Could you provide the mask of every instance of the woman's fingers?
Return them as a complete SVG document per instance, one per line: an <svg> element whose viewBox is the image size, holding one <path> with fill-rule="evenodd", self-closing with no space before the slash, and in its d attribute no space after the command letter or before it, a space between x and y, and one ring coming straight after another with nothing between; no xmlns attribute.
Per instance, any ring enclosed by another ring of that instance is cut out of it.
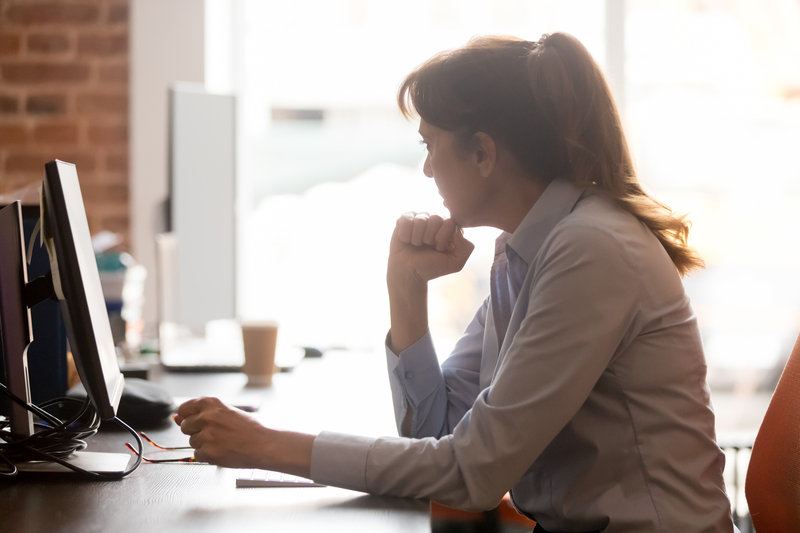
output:
<svg viewBox="0 0 800 533"><path fill-rule="evenodd" d="M403 243L410 244L412 237L414 220L417 214L414 212L407 212L399 217L396 224L396 234L398 239Z"/></svg>
<svg viewBox="0 0 800 533"><path fill-rule="evenodd" d="M429 221L429 217L427 213L419 213L415 215L412 224L412 233L410 243L414 246L422 246L424 238Z"/></svg>
<svg viewBox="0 0 800 533"><path fill-rule="evenodd" d="M398 219L390 244L389 270L393 275L400 274L400 278L427 281L458 271L462 268L475 246L463 237L461 230L452 219L445 219L437 215L410 212L404 214Z"/></svg>
<svg viewBox="0 0 800 533"><path fill-rule="evenodd" d="M436 236L444 223L444 219L437 215L431 215L428 219L422 241L423 244L431 246L435 246L436 242Z"/></svg>
<svg viewBox="0 0 800 533"><path fill-rule="evenodd" d="M177 414L173 416L173 419L177 425L182 426L183 422L188 418L198 414L211 405L222 404L219 400L215 398L203 397L189 400L180 405L177 411Z"/></svg>
<svg viewBox="0 0 800 533"><path fill-rule="evenodd" d="M435 246L437 243L437 235L442 227L445 223L445 219L437 215L430 215L424 212L406 212L397 220L395 232L396 237L401 242L415 246L424 246L422 245ZM454 223L450 227L455 228Z"/></svg>
<svg viewBox="0 0 800 533"><path fill-rule="evenodd" d="M179 422L182 432L189 436L189 444L194 450L194 456L197 460L234 468L257 467L263 453L265 434L269 431L254 419L241 411L227 406L215 398L200 398L185 403L180 406L174 421Z"/></svg>
<svg viewBox="0 0 800 533"><path fill-rule="evenodd" d="M459 231L455 223L452 219L446 219L442 224L435 235L435 244L437 251L444 252L452 251L451 249L454 242L454 234Z"/></svg>

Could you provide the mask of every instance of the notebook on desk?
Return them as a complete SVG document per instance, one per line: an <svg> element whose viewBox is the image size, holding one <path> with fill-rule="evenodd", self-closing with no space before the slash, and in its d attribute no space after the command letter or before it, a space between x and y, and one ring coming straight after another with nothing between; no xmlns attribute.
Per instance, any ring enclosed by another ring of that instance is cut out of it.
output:
<svg viewBox="0 0 800 533"><path fill-rule="evenodd" d="M324 485L318 484L309 479L273 471L256 469L243 470L236 481L236 488L247 488L262 487L266 488L275 487L323 487Z"/></svg>

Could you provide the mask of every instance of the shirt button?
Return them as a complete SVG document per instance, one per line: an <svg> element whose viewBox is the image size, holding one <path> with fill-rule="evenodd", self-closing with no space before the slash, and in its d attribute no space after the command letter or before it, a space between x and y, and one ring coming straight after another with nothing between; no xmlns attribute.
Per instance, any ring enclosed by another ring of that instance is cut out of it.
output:
<svg viewBox="0 0 800 533"><path fill-rule="evenodd" d="M414 375L415 374L411 371L407 371L406 373L405 371L405 378L408 379L412 379Z"/></svg>

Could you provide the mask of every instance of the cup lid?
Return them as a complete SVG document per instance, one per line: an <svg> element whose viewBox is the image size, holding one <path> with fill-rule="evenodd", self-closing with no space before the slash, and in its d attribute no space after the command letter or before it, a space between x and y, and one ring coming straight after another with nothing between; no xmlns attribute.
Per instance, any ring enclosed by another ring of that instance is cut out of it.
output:
<svg viewBox="0 0 800 533"><path fill-rule="evenodd" d="M239 323L242 328L278 328L278 322L273 320L246 320L240 319Z"/></svg>

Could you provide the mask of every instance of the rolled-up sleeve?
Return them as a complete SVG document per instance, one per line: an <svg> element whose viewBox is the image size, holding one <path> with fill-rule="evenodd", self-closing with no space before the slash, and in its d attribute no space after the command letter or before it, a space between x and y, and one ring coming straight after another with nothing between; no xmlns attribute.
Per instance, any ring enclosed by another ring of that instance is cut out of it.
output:
<svg viewBox="0 0 800 533"><path fill-rule="evenodd" d="M429 431L431 436L438 436L443 426L446 413L446 394L443 377L432 341L430 330L421 339L397 356L389 348L391 336L387 336L386 351L388 370L398 434L405 436L416 436L420 430ZM410 435L403 435L402 426L408 408L412 408L413 414Z"/></svg>
<svg viewBox="0 0 800 533"><path fill-rule="evenodd" d="M399 435L416 438L439 437L449 434L471 406L479 392L480 364L487 302L485 302L466 329L465 333L459 340L450 356L440 367L429 330L421 339L397 356L390 348L390 333L387 337L386 348L387 365L397 427ZM409 407L413 412L409 434L403 434L402 425Z"/></svg>

